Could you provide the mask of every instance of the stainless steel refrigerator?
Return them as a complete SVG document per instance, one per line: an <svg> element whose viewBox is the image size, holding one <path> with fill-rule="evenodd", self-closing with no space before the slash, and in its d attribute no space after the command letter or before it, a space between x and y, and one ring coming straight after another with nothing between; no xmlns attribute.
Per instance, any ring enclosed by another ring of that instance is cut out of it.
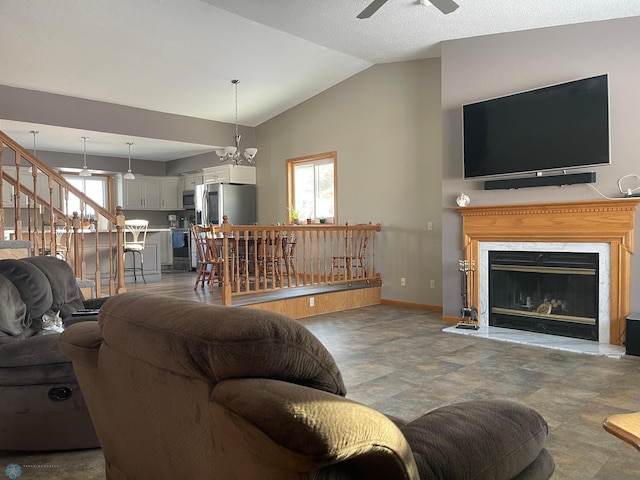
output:
<svg viewBox="0 0 640 480"><path fill-rule="evenodd" d="M227 215L229 223L236 225L250 225L256 223L256 186L251 184L218 184L211 184L197 185L194 196L196 216L196 223L206 225L210 223L217 225L223 223L223 216Z"/></svg>

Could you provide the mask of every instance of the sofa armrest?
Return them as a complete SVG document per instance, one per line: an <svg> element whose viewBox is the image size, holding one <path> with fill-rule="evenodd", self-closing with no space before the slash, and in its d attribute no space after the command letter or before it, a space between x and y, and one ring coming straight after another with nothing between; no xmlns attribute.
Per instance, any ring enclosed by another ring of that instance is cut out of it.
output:
<svg viewBox="0 0 640 480"><path fill-rule="evenodd" d="M260 475L269 470L277 476L268 478L298 478L299 471L316 472L316 479L332 477L342 471L352 472L350 478L385 479L420 479L410 447L399 429L384 415L370 408L339 396L307 387L271 379L228 379L215 386L212 395L214 417L218 427L224 429L224 439L233 439L233 445L227 445L226 451L237 451L240 459L245 458L245 463L261 463ZM257 470L246 470L246 474L255 474Z"/></svg>
<svg viewBox="0 0 640 480"><path fill-rule="evenodd" d="M96 368L98 363L98 357L99 349L103 341L103 338L99 327L97 321L88 321L73 324L66 328L58 337L58 344L63 353L74 363L86 368Z"/></svg>

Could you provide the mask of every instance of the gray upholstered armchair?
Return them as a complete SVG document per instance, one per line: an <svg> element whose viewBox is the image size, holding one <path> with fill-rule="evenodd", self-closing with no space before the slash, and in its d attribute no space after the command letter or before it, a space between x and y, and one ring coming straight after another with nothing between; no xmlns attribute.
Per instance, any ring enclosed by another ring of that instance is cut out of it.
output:
<svg viewBox="0 0 640 480"><path fill-rule="evenodd" d="M439 408L411 422L393 421L375 410L344 398L346 390L338 367L325 347L301 324L280 314L248 308L214 306L139 293L127 293L111 297L102 308L98 322L79 323L68 328L58 338L63 352L71 358L105 456L107 477L111 479L300 479L549 479L555 466L544 445L548 430L545 420L533 410L509 401L476 401Z"/></svg>
<svg viewBox="0 0 640 480"><path fill-rule="evenodd" d="M43 328L43 315L58 313L65 325L72 323L72 313L79 309L99 307L105 298L85 300L70 266L56 257L39 256L20 259L0 259L0 450L60 450L95 447L99 445L70 361L62 354L57 345L58 330ZM80 317L85 320L91 317Z"/></svg>

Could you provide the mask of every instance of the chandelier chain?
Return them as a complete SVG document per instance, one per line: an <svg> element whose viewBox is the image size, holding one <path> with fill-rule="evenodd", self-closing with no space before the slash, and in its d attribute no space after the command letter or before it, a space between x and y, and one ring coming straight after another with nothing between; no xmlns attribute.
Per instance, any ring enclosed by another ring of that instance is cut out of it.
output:
<svg viewBox="0 0 640 480"><path fill-rule="evenodd" d="M239 80L235 79L231 81L234 83L235 89L235 129L236 137L237 139L238 134L238 86ZM237 140L236 141L238 144Z"/></svg>

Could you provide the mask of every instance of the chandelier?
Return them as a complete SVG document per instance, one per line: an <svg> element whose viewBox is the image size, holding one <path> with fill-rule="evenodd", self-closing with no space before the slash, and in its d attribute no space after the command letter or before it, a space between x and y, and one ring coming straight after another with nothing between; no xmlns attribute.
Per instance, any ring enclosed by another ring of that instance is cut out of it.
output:
<svg viewBox="0 0 640 480"><path fill-rule="evenodd" d="M235 86L235 145L214 150L221 162L229 161L234 165L238 165L245 161L250 164L254 165L253 159L257 152L257 148L247 148L242 152L239 146L241 136L238 132L238 118L237 87L240 80L235 79L230 82Z"/></svg>
<svg viewBox="0 0 640 480"><path fill-rule="evenodd" d="M80 171L78 175L82 177L87 177L92 175L91 171L89 170L87 166L86 153L86 145L87 139L90 137L84 136L80 137L83 139L84 145L84 161L82 170Z"/></svg>

